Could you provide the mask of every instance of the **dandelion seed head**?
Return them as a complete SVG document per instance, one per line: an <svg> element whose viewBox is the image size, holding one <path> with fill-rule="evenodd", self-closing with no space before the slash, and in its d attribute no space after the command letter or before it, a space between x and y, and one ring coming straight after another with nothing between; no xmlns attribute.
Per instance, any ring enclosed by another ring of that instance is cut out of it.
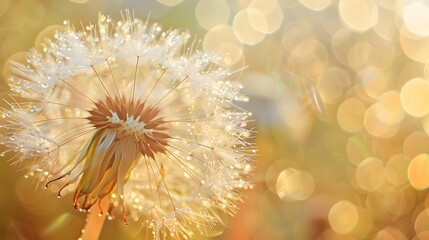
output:
<svg viewBox="0 0 429 240"><path fill-rule="evenodd" d="M28 171L27 177L38 177L45 182L48 189L51 183L58 186L58 197L69 192L74 193L73 204L80 211L85 212L104 198L110 198L111 208L118 207L124 218L140 222L151 229L155 240L169 237L188 240L196 231L203 234L217 223L222 224L221 214L234 214L237 210L236 202L241 200L242 195L239 190L253 188L247 178L252 168L250 159L255 153L253 145L247 141L252 131L246 128L250 113L236 106L236 102L249 101L241 92L242 86L236 81L230 80L231 72L215 64L219 57L199 51L194 44L187 44L191 35L174 30L164 31L158 24L148 24L134 17L129 11L124 11L122 20L115 22L109 17L100 15L97 24L91 24L78 31L69 21L64 21L65 31L56 33L54 39L44 41L42 52L33 49L28 52L27 63L13 62L9 83L12 93L6 101L9 107L1 109L2 144L8 147L8 152L13 152L12 163ZM114 213L110 210L105 214L112 220Z"/></svg>

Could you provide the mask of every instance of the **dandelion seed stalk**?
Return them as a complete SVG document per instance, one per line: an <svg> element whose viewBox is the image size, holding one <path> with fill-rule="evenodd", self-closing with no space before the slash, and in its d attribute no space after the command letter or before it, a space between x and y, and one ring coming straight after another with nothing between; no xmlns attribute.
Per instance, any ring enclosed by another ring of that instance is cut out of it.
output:
<svg viewBox="0 0 429 240"><path fill-rule="evenodd" d="M108 198L104 198L100 200L100 205L98 206L94 205L87 217L85 227L84 227L81 239L84 240L95 240L99 239L100 234L102 230L108 211L110 203Z"/></svg>

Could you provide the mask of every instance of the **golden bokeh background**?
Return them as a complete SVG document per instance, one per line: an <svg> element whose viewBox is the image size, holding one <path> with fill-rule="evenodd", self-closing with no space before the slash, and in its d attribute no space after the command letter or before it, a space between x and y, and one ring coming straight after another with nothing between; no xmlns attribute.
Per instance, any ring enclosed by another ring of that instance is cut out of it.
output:
<svg viewBox="0 0 429 240"><path fill-rule="evenodd" d="M225 219L227 227L219 226L211 232L209 237L199 236L195 239L273 240L292 239L348 240L369 239L382 240L429 239L429 71L429 2L416 0L110 0L0 0L0 60L2 94L7 94L8 60L25 61L25 51L32 47L41 48L40 43L62 29L65 18L77 26L97 21L99 11L118 20L122 9L133 9L136 17L159 22L166 28L178 28L188 31L202 42L195 42L206 51L227 53L221 64L234 70L242 70L238 75L250 100L244 107L252 111L255 120L252 124L258 133L253 140L259 145L252 179L255 188L247 193L237 217ZM9 165L7 154L0 163L0 239L27 239L77 239L84 224L85 215L74 210L70 196L58 200L53 193L42 189L34 178L24 178L24 173ZM125 227L121 220L107 222L100 239L146 239L147 232L134 223Z"/></svg>

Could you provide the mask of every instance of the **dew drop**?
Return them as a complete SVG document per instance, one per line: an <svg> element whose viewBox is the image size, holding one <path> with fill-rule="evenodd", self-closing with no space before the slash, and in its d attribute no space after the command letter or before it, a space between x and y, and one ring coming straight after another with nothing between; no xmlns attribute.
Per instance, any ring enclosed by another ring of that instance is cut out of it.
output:
<svg viewBox="0 0 429 240"><path fill-rule="evenodd" d="M250 99L246 96L242 95L238 96L237 95L234 99L235 101L244 102L248 102L249 100Z"/></svg>

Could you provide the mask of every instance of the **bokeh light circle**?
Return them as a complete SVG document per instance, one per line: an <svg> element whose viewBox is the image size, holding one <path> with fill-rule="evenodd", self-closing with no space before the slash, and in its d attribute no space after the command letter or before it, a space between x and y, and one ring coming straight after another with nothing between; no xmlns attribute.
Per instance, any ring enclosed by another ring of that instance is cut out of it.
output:
<svg viewBox="0 0 429 240"><path fill-rule="evenodd" d="M402 145L403 154L410 159L412 159L419 154L425 152L429 149L429 138L427 134L425 132L421 131L415 131L406 136L405 138Z"/></svg>
<svg viewBox="0 0 429 240"><path fill-rule="evenodd" d="M429 113L429 82L423 79L419 78L413 78L404 84L401 90L400 98L402 105L406 112L412 116L417 117L421 117Z"/></svg>
<svg viewBox="0 0 429 240"><path fill-rule="evenodd" d="M254 45L258 43L264 39L265 38L265 34L258 31L254 29L249 21L249 11L252 11L247 9L243 9L235 15L233 22L233 28L236 35L239 40L243 43L249 45Z"/></svg>
<svg viewBox="0 0 429 240"><path fill-rule="evenodd" d="M353 203L343 200L338 202L330 209L328 217L331 228L336 232L340 234L346 234L352 231L355 227L358 221L358 216L359 218L358 212L356 207Z"/></svg>
<svg viewBox="0 0 429 240"><path fill-rule="evenodd" d="M399 130L399 126L398 124L394 125L389 124L383 121L379 118L379 110L377 104L374 104L369 107L365 113L364 121L364 125L367 132L374 137L385 138L385 139L393 137L398 131Z"/></svg>
<svg viewBox="0 0 429 240"><path fill-rule="evenodd" d="M252 28L261 33L266 34L270 34L276 32L280 27L283 20L283 12L280 6L279 5L275 5L275 7L270 11L266 13L265 13L259 9L250 7L247 12L249 24L253 27Z"/></svg>
<svg viewBox="0 0 429 240"><path fill-rule="evenodd" d="M277 193L279 197L283 200L293 201L300 200L305 200L311 196L315 188L315 184L313 176L306 172L297 170L292 168L289 168L284 170L279 174L276 185Z"/></svg>
<svg viewBox="0 0 429 240"><path fill-rule="evenodd" d="M363 128L364 118L366 108L363 102L356 98L349 98L342 103L339 108L337 114L337 119L338 123L343 130L347 132L357 132Z"/></svg>
<svg viewBox="0 0 429 240"><path fill-rule="evenodd" d="M429 36L429 28L427 27L429 20L429 7L423 2L413 1L415 2L408 2L410 3L404 7L403 12L403 16L402 16L405 24L409 31L419 36Z"/></svg>
<svg viewBox="0 0 429 240"><path fill-rule="evenodd" d="M340 16L346 26L355 31L359 32L363 32L368 30L376 24L378 20L378 7L376 3L372 0L339 0L339 10Z"/></svg>
<svg viewBox="0 0 429 240"><path fill-rule="evenodd" d="M208 29L220 24L226 24L230 16L230 8L227 2L223 0L218 0L214 1L210 0L202 0L198 2L196 8L195 13L197 20L201 27Z"/></svg>
<svg viewBox="0 0 429 240"><path fill-rule="evenodd" d="M407 33L408 29L400 31L402 32L399 37L400 43L403 51L407 56L413 60L418 62L423 63L427 62L429 59L429 36L427 37L421 37L417 38L413 36L409 36Z"/></svg>
<svg viewBox="0 0 429 240"><path fill-rule="evenodd" d="M418 215L415 220L414 227L416 233L419 233L429 231L429 210L427 209L423 209Z"/></svg>
<svg viewBox="0 0 429 240"><path fill-rule="evenodd" d="M362 161L358 166L356 170L356 179L359 187L366 191L374 191L380 188L384 182L385 178L384 171L384 165L382 161L378 159L373 157L369 157Z"/></svg>
<svg viewBox="0 0 429 240"><path fill-rule="evenodd" d="M418 190L428 189L429 185L429 155L425 153L422 153L417 156L411 160L411 161L408 168L408 178L410 183L412 187Z"/></svg>
<svg viewBox="0 0 429 240"><path fill-rule="evenodd" d="M401 231L394 227L390 226L381 230L375 235L374 240L408 240L408 239Z"/></svg>
<svg viewBox="0 0 429 240"><path fill-rule="evenodd" d="M380 120L385 123L392 125L400 123L403 119L405 115L405 112L401 105L400 96L398 92L394 91L386 91L378 98L376 104L375 103L376 113L377 115Z"/></svg>
<svg viewBox="0 0 429 240"><path fill-rule="evenodd" d="M299 0L300 3L310 9L316 11L320 11L326 8L330 5L332 1L330 0Z"/></svg>
<svg viewBox="0 0 429 240"><path fill-rule="evenodd" d="M242 51L242 44L235 35L233 30L229 25L217 25L209 30L204 38L203 43L203 49L207 52L211 52L216 54L220 54L223 58L219 60L218 64L225 67L230 67L234 66L238 69L244 66L244 57Z"/></svg>
<svg viewBox="0 0 429 240"><path fill-rule="evenodd" d="M362 84L365 90L368 95L374 98L376 98L383 94L386 88L387 84L387 80L384 75L382 71L377 68L370 66L364 68L358 72L357 78Z"/></svg>

